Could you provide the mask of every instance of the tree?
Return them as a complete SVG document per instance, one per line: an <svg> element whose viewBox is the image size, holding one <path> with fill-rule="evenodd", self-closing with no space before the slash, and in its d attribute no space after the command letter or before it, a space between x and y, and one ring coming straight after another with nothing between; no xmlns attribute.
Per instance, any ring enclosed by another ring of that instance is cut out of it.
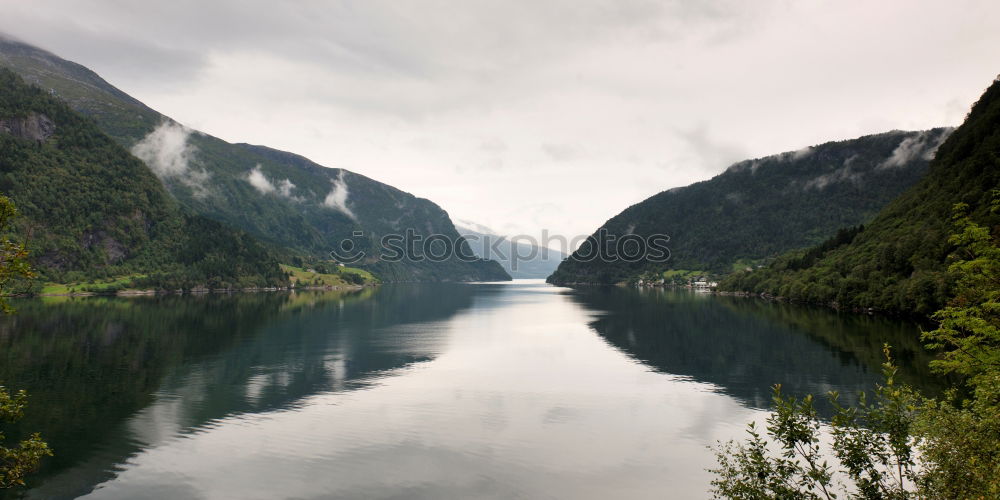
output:
<svg viewBox="0 0 1000 500"><path fill-rule="evenodd" d="M834 393L830 395L836 413L829 426L833 449L824 454L819 446L824 425L813 408L811 395L800 401L782 396L778 385L775 390L775 409L767 421L767 441L751 423L747 443L730 442L716 450L720 467L714 471L713 494L723 498L854 498L873 499L930 498L1000 498L1000 247L990 229L973 221L967 204L954 205L952 221L956 232L947 241L956 247L947 271L955 286L949 304L932 315L939 327L922 335L927 347L941 351L941 357L931 363L936 372L961 376L963 382L940 398L923 398L911 389L894 384L895 370L886 346L885 385L876 388L873 405L862 398L858 407L840 407ZM989 215L1000 213L1000 191L994 191ZM839 483L833 480L837 471L850 481ZM829 465L826 458L836 458L839 468Z"/></svg>
<svg viewBox="0 0 1000 500"><path fill-rule="evenodd" d="M948 240L958 247L948 271L955 278L955 297L948 306L936 312L932 318L938 322L938 328L923 335L929 348L945 350L941 359L931 363L941 373L956 373L965 377L980 399L1000 404L1000 385L997 378L1000 373L1000 247L995 245L989 228L976 224L969 215L969 206L963 202L954 206L953 222L957 230ZM1000 212L1000 191L995 190L990 212Z"/></svg>
<svg viewBox="0 0 1000 500"><path fill-rule="evenodd" d="M10 314L12 311L5 298L6 293L14 281L33 277L34 274L27 260L27 252L24 244L12 241L5 235L10 231L12 222L17 215L17 211L12 201L4 196L0 195L0 311Z"/></svg>
<svg viewBox="0 0 1000 500"><path fill-rule="evenodd" d="M908 499L918 484L912 430L915 414L915 393L894 383L896 368L885 346L886 363L882 366L887 383L877 386L871 404L863 393L857 407L840 406L836 391L828 396L836 413L830 424L832 444L827 452L821 445L823 424L814 407L812 395L799 399L783 396L780 385L774 387L774 410L767 420L767 441L752 422L747 429L750 437L746 443L729 442L715 451L720 468L711 470L717 477L712 483L715 496L721 498L746 499L824 499L845 498L872 499ZM828 459L836 459L832 466ZM834 479L838 476L849 481Z"/></svg>
<svg viewBox="0 0 1000 500"><path fill-rule="evenodd" d="M52 454L48 446L37 433L11 447L6 447L6 436L0 431L0 489L23 485L25 476L36 469L41 459ZM34 276L27 261L27 253L23 244L13 242L4 235L0 240L0 307L4 313L13 312L4 298L4 294L12 281ZM23 410L28 396L22 389L12 395L4 386L0 385L0 420L11 424L23 417ZM0 234L6 234L10 229L10 222L18 215L14 204L6 197L0 195Z"/></svg>
<svg viewBox="0 0 1000 500"><path fill-rule="evenodd" d="M37 433L9 448L3 445L5 441L5 435L0 431L0 488L8 488L24 485L25 476L36 469L41 459L52 454L48 446ZM11 396L5 387L0 386L0 418L9 423L13 423L23 417L23 411L28 395L22 390Z"/></svg>
<svg viewBox="0 0 1000 500"><path fill-rule="evenodd" d="M941 358L932 362L932 368L943 374L956 374L963 377L972 396L963 398L958 390L949 393L944 401L928 401L923 415L920 433L924 439L921 451L926 463L923 489L935 497L954 498L1000 498L1000 251L989 229L974 222L970 216L968 205L961 203L954 206L953 222L957 230L948 240L958 247L948 271L955 281L955 296L949 305L932 315L938 323L938 328L923 335L928 347L943 350ZM1000 191L994 191L989 211L993 214L1000 212Z"/></svg>

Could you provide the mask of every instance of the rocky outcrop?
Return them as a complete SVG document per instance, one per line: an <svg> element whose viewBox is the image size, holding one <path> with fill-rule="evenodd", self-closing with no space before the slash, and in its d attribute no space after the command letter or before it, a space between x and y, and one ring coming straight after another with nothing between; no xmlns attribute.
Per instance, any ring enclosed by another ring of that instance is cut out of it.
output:
<svg viewBox="0 0 1000 500"><path fill-rule="evenodd" d="M44 114L32 113L26 117L12 118L0 118L0 133L8 134L18 138L36 141L43 142L50 138L55 132L56 128L55 123Z"/></svg>
<svg viewBox="0 0 1000 500"><path fill-rule="evenodd" d="M85 231L81 239L81 245L88 249L97 246L103 250L105 257L105 263L109 265L119 264L128 256L129 252L126 246L109 235L104 230L99 231Z"/></svg>

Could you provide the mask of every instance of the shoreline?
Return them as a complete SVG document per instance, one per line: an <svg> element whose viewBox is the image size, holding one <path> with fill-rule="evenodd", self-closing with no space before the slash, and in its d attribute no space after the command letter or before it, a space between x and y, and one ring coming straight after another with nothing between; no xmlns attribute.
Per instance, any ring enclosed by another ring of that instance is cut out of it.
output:
<svg viewBox="0 0 1000 500"><path fill-rule="evenodd" d="M782 296L776 296L763 292L759 293L740 291L724 291L708 288L700 288L682 285L665 284L661 285L631 285L623 282L612 284L584 283L565 283L561 284L547 283L551 285L571 288L576 287L599 287L612 286L626 288L649 289L664 289L687 290L693 293L700 293L718 296L753 298L775 303L782 303L810 307L820 307L838 312L863 315L888 317L918 321L922 323L927 322L930 318L918 314L888 311L872 308L845 308L836 303L821 303L798 300Z"/></svg>
<svg viewBox="0 0 1000 500"><path fill-rule="evenodd" d="M375 287L381 285L376 283L360 285L336 285L293 287L256 287L232 289L216 289L198 288L186 290L156 290L152 289L146 290L120 290L112 292L83 292L26 294L14 295L10 297L27 299L34 298L57 297L130 297L168 295L200 295L222 293L230 294L237 293L242 293L312 291L355 291L370 287Z"/></svg>

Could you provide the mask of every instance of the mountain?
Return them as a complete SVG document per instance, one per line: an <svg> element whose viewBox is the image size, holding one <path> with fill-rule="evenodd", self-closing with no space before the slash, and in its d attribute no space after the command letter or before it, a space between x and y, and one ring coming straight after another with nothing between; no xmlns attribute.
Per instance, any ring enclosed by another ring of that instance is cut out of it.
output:
<svg viewBox="0 0 1000 500"><path fill-rule="evenodd" d="M955 203L967 203L970 217L980 225L990 228L995 238L1000 228L1000 215L990 209L1000 187L1000 77L985 92L969 113L965 121L939 148L926 176L887 206L857 235L804 251L783 256L766 268L749 273L739 273L720 283L720 289L767 293L797 300L833 305L848 309L871 308L891 312L926 315L940 308L950 297L950 281L946 271L948 257L955 249L948 239L954 231L951 222Z"/></svg>
<svg viewBox="0 0 1000 500"><path fill-rule="evenodd" d="M471 251L458 234L446 212L434 203L348 170L324 167L300 156L260 146L233 144L185 127L122 92L85 67L60 58L42 49L0 36L0 66L6 66L30 82L67 102L72 108L94 120L98 127L147 164L177 201L192 212L246 231L255 237L313 259L329 259L331 251L339 250L346 239L355 246L351 253L364 252L364 258L353 264L373 272L385 281L457 281L510 279L497 262L463 259L453 254L443 259L424 259L426 242L431 236L456 248L459 255L471 255ZM406 234L417 258L394 260L380 245L384 236Z"/></svg>
<svg viewBox="0 0 1000 500"><path fill-rule="evenodd" d="M548 281L558 284L585 283L615 283L647 273L659 274L666 270L683 270L714 274L723 274L761 263L789 250L817 244L834 235L839 229L865 223L894 198L917 182L925 173L932 154L951 131L941 128L919 132L896 131L819 145L792 152L739 162L710 180L664 191L632 206L609 220L551 275ZM649 253L637 252L636 240L644 240ZM616 244L626 252L620 256ZM617 244L632 239L631 245ZM626 258L637 253L639 258Z"/></svg>
<svg viewBox="0 0 1000 500"><path fill-rule="evenodd" d="M509 275L516 279L543 279L552 274L566 255L561 252L539 246L532 243L517 239L513 240L497 234L492 229L470 221L457 220L456 230L468 241L474 254L481 258L497 261Z"/></svg>
<svg viewBox="0 0 1000 500"><path fill-rule="evenodd" d="M288 281L271 251L244 233L186 211L167 193L159 179L142 163L88 120L48 93L27 84L14 73L0 67L0 192L12 199L21 215L14 219L16 234L26 236L28 249L36 267L48 281L65 282L130 275L142 285L174 289L207 286L213 288L284 286Z"/></svg>

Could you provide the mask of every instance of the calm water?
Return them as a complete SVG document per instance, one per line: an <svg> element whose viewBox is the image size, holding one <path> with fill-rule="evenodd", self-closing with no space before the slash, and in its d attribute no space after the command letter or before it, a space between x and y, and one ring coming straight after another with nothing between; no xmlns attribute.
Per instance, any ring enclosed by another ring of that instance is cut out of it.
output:
<svg viewBox="0 0 1000 500"><path fill-rule="evenodd" d="M57 454L35 479L27 498L430 498L705 498L714 459L707 445L741 435L746 422L761 418L774 382L798 393L838 390L851 395L878 380L881 343L893 343L912 383L926 379L914 324L679 291L608 289L568 290L533 281L496 284L386 286L357 292L275 293L120 299L100 298L17 302L18 314L0 323L0 381L31 392L24 430L41 431Z"/></svg>

